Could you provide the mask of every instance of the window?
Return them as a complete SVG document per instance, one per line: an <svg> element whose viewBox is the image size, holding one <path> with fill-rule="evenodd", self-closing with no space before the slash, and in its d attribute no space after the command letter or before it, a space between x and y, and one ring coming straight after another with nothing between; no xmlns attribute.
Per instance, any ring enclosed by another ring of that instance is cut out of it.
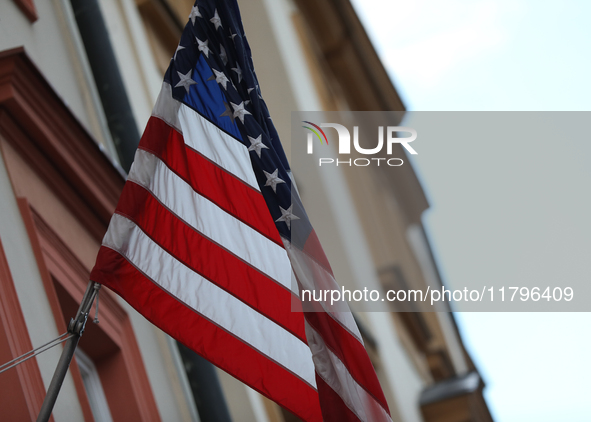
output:
<svg viewBox="0 0 591 422"><path fill-rule="evenodd" d="M83 382L95 422L113 422L106 398L99 376L97 369L91 359L78 347L75 352L76 361L80 370L81 377Z"/></svg>
<svg viewBox="0 0 591 422"><path fill-rule="evenodd" d="M0 91L7 94L0 99L0 148L39 271L49 306L55 319L58 333L65 332L69 320L76 312L86 287L90 270L123 184L124 180L54 91L21 48L0 52ZM88 324L79 346L90 355L104 388L103 395L115 420L160 422L160 418L140 351L128 313L111 292L104 290L101 294L101 324ZM44 399L44 387L39 375L22 377L27 387L24 404L18 408L28 410L32 420L38 412L37 403ZM83 380L81 369L74 363L70 367L77 397L68 397L70 401L78 399L86 422L96 418L86 393L88 380ZM32 348L29 341L5 353L5 361ZM1 318L0 326L11 328L20 324L4 324L14 319ZM0 287L11 286L3 281L0 258ZM20 377L22 370L11 373ZM5 337L0 328L0 341ZM0 293L11 291L3 288ZM21 417L10 420L26 420ZM3 296L0 305L6 302Z"/></svg>

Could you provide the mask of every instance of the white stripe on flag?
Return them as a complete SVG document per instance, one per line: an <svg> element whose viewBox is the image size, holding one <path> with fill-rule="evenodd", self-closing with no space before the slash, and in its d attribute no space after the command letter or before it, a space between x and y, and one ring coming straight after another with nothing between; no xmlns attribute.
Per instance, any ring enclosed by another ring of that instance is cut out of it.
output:
<svg viewBox="0 0 591 422"><path fill-rule="evenodd" d="M118 214L114 214L102 244L119 253L149 278L191 308L240 339L316 388L314 368L309 347L299 339L266 317L187 267L155 243L132 221Z"/></svg>
<svg viewBox="0 0 591 422"><path fill-rule="evenodd" d="M252 166L251 161L247 147L236 139L224 132L212 123L185 105L181 105L178 114L184 140L186 145L200 153L228 172L232 174L256 190L260 191Z"/></svg>
<svg viewBox="0 0 591 422"><path fill-rule="evenodd" d="M181 103L173 98L171 86L167 83L163 82L161 90L152 111L152 115L159 118L182 134L182 131L178 116L178 111L181 105Z"/></svg>
<svg viewBox="0 0 591 422"><path fill-rule="evenodd" d="M340 359L331 351L327 347L319 333L314 330L306 321L305 326L309 345L312 352L317 373L328 385L332 389L336 392L351 411L353 411L362 422L392 422L391 418L379 403L363 388L355 381L346 367Z"/></svg>
<svg viewBox="0 0 591 422"><path fill-rule="evenodd" d="M164 82L153 110L152 115L159 118L182 134L186 145L197 151L228 172L232 174L256 190L260 190L253 171L248 149L241 142L224 132L211 122L189 107L176 100L172 96L172 90L169 84Z"/></svg>
<svg viewBox="0 0 591 422"><path fill-rule="evenodd" d="M174 173L156 156L138 148L128 179L146 188L164 205L187 224L224 248L288 289L291 289L291 266L286 252L283 248L259 233L193 190L192 187Z"/></svg>

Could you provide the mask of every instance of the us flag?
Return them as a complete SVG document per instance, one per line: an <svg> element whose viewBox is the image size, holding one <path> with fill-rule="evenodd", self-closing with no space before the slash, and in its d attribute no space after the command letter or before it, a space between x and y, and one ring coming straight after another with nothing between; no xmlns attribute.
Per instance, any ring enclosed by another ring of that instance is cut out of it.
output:
<svg viewBox="0 0 591 422"><path fill-rule="evenodd" d="M98 255L91 279L112 289L157 326L217 366L306 421L391 421L387 404L351 313L333 309L327 303L317 303L309 309L300 302L297 287L312 289L319 286L337 288L332 272L299 198L282 146L261 93L235 0L196 1L164 79L163 86L136 153L134 163Z"/></svg>

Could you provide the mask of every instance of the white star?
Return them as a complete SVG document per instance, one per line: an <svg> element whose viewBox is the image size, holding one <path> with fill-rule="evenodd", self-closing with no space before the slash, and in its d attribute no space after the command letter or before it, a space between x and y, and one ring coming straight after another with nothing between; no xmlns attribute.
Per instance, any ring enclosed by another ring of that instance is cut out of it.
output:
<svg viewBox="0 0 591 422"><path fill-rule="evenodd" d="M190 88L191 85L196 84L198 83L191 78L192 70L188 70L190 71L187 74L183 75L182 73L177 71L178 77L179 75L180 80L175 86L175 88L180 86L184 87L187 93L189 92Z"/></svg>
<svg viewBox="0 0 591 422"><path fill-rule="evenodd" d="M228 60L227 55L225 50L223 46L220 43L220 52L219 56L221 59L225 67L226 64L227 66Z"/></svg>
<svg viewBox="0 0 591 422"><path fill-rule="evenodd" d="M237 62L236 66L238 67L230 69L237 73L238 79L238 83L240 83L242 79L242 70L239 65Z"/></svg>
<svg viewBox="0 0 591 422"><path fill-rule="evenodd" d="M215 27L216 32L219 27L222 27L221 21L218 14L217 9L215 9L214 16L214 17L210 19L210 23L211 21L215 26Z"/></svg>
<svg viewBox="0 0 591 422"><path fill-rule="evenodd" d="M276 220L275 221L275 222L279 222L284 221L287 225L288 229L291 229L291 221L301 219L292 213L293 203L287 210L283 209L280 205L279 207L282 214L282 216Z"/></svg>
<svg viewBox="0 0 591 422"><path fill-rule="evenodd" d="M256 85L256 90L257 95L261 100L262 98L262 97L259 93L259 87L260 86ZM250 94L254 89L255 91L255 88L249 88L248 87L247 92L250 96Z"/></svg>
<svg viewBox="0 0 591 422"><path fill-rule="evenodd" d="M263 170L264 173L267 179L265 186L271 186L274 192L276 193L276 188L277 184L284 183L285 183L285 181L279 178L278 175L278 169L276 169L273 173L269 173Z"/></svg>
<svg viewBox="0 0 591 422"><path fill-rule="evenodd" d="M207 58L210 51L208 47L208 42L209 40L202 41L195 37L196 40L198 44L198 50L204 53Z"/></svg>
<svg viewBox="0 0 591 422"><path fill-rule="evenodd" d="M228 81L229 83L229 80L223 72L220 72L215 69L212 69L215 75L215 78L216 82L223 86L224 90L226 90L227 84Z"/></svg>
<svg viewBox="0 0 591 422"><path fill-rule="evenodd" d="M234 118L238 117L244 125L244 118L246 114L252 114L246 110L245 107L245 102L241 102L240 104L236 104L232 103L231 104L234 110ZM259 155L260 157L260 152Z"/></svg>
<svg viewBox="0 0 591 422"><path fill-rule="evenodd" d="M233 30L231 29L230 31L231 33L229 37L233 42L234 38L235 37L239 34L237 34L232 32Z"/></svg>
<svg viewBox="0 0 591 422"><path fill-rule="evenodd" d="M178 52L181 50L185 49L185 47L179 44L176 50L175 51L173 58L174 61L176 61L176 57Z"/></svg>
<svg viewBox="0 0 591 422"><path fill-rule="evenodd" d="M193 6L190 13L189 17L193 25L195 24L195 21L196 17L202 17L202 16L199 11L198 6Z"/></svg>
<svg viewBox="0 0 591 422"><path fill-rule="evenodd" d="M268 147L262 143L262 133L261 136L260 134L256 139L249 136L248 135L249 142L250 140L252 146L248 147L248 151L252 151L254 150L257 154L260 159L261 157L261 153L262 149L268 149Z"/></svg>

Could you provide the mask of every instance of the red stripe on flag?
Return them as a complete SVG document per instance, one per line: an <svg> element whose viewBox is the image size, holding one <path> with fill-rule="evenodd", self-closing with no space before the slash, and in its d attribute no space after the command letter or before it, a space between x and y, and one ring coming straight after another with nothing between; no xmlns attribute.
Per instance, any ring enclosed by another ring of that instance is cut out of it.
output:
<svg viewBox="0 0 591 422"><path fill-rule="evenodd" d="M341 398L331 387L327 385L325 381L317 374L316 379L319 397L323 398L322 399L321 407L324 421L327 422L359 422L360 420L346 405Z"/></svg>
<svg viewBox="0 0 591 422"><path fill-rule="evenodd" d="M139 147L157 156L175 173L201 195L213 202L233 216L282 247L282 242L262 194L192 149L186 146L182 135L164 121L159 118L152 116L149 120Z"/></svg>
<svg viewBox="0 0 591 422"><path fill-rule="evenodd" d="M317 236L313 228L305 242L303 250L309 256L313 258L316 262L322 266L332 275L332 270L328 260Z"/></svg>
<svg viewBox="0 0 591 422"><path fill-rule="evenodd" d="M97 263L90 276L91 280L105 285L121 296L133 307L151 322L217 366L292 412L302 419L308 421L321 421L322 417L317 393L312 387L284 368L185 305L146 277L117 252L104 246L100 249L97 259Z"/></svg>
<svg viewBox="0 0 591 422"><path fill-rule="evenodd" d="M314 330L320 334L326 345L343 363L355 381L389 413L388 406L375 371L363 344L344 328L328 314L323 312L306 312L305 315L306 320Z"/></svg>
<svg viewBox="0 0 591 422"><path fill-rule="evenodd" d="M124 187L116 212L132 220L153 240L169 253L188 267L272 320L306 343L304 321L301 313L291 311L293 293L275 281L269 278L228 251L185 224L150 194L145 188L132 182L127 182ZM301 311L301 302L295 300L293 304L299 304Z"/></svg>

